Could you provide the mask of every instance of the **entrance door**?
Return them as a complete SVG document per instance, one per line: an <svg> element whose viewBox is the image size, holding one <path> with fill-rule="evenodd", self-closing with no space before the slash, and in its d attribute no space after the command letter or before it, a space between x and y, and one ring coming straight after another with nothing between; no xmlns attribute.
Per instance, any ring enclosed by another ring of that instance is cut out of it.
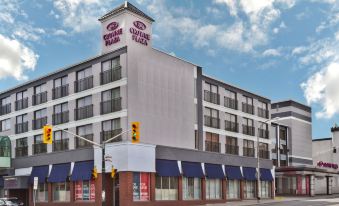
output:
<svg viewBox="0 0 339 206"><path fill-rule="evenodd" d="M24 203L24 205L28 205L29 202L28 197L28 189L13 189L9 190L9 197L16 197Z"/></svg>

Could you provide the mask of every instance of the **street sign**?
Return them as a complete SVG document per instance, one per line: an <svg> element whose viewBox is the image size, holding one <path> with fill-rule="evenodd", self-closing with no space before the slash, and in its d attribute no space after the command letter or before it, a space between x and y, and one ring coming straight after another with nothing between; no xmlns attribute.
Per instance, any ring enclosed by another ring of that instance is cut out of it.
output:
<svg viewBox="0 0 339 206"><path fill-rule="evenodd" d="M36 190L38 189L38 177L34 177L34 180L33 189Z"/></svg>

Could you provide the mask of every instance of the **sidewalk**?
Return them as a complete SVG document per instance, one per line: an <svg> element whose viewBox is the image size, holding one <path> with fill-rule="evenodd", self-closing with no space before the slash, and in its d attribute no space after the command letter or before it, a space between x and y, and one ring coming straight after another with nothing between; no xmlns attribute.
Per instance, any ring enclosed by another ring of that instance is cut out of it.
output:
<svg viewBox="0 0 339 206"><path fill-rule="evenodd" d="M300 200L313 199L321 199L334 198L339 196L337 195L320 195L322 196L306 197L282 197L278 196L273 199L266 199L260 200L260 203L257 202L257 200L248 200L229 202L225 203L211 204L206 204L206 206L239 206L258 205L265 205L271 203L287 202L292 201Z"/></svg>

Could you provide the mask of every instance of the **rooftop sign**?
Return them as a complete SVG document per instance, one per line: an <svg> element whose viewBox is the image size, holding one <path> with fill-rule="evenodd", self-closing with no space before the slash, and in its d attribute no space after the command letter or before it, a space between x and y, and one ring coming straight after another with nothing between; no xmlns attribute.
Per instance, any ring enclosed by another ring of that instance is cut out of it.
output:
<svg viewBox="0 0 339 206"><path fill-rule="evenodd" d="M321 161L320 160L317 164L317 166L322 167L336 169L338 169L338 164L325 162Z"/></svg>

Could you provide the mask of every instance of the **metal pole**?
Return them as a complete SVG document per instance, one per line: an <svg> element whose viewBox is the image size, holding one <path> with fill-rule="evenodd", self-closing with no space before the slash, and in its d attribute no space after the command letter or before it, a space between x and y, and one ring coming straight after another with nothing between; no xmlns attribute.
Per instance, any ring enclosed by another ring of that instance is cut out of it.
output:
<svg viewBox="0 0 339 206"><path fill-rule="evenodd" d="M259 190L260 186L259 188L260 180L260 170L259 155L259 135L257 135L257 170L258 168L257 173L257 202L260 203L260 199ZM261 130L264 123L262 123L260 127Z"/></svg>
<svg viewBox="0 0 339 206"><path fill-rule="evenodd" d="M102 145L102 206L105 206L106 199L105 186L105 142L103 142Z"/></svg>

